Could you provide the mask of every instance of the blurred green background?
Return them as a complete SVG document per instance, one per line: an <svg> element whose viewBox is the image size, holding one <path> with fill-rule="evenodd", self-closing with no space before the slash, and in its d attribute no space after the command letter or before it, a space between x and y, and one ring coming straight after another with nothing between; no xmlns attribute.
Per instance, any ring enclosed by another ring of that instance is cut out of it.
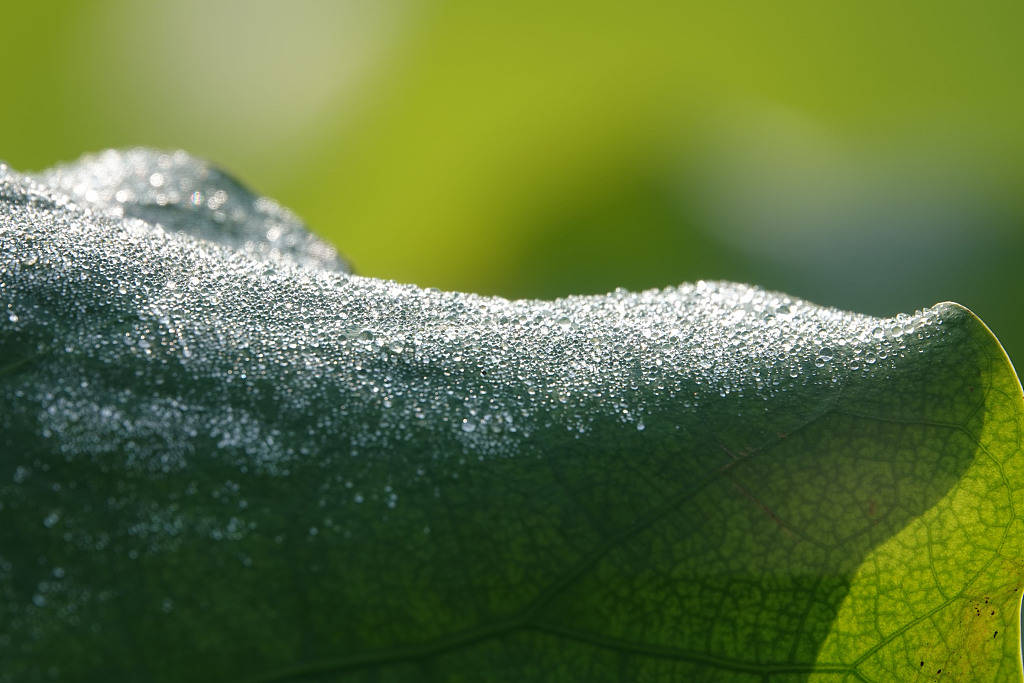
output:
<svg viewBox="0 0 1024 683"><path fill-rule="evenodd" d="M874 314L894 314L952 298L973 308L1000 335L1012 358L1024 358L1024 326L1018 313L1018 266L1024 259L1024 89L1022 85L1024 6L1021 2L695 3L508 2L178 2L5 3L0 30L3 82L0 98L0 157L20 170L39 169L105 147L181 148L219 163L256 189L292 208L353 261L359 274L511 297L548 297L721 278L760 284L822 303Z"/></svg>

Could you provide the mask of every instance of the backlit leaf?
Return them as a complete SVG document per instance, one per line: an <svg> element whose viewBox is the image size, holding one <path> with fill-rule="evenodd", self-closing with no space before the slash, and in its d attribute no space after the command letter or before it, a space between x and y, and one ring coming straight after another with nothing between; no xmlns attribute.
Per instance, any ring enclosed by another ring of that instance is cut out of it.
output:
<svg viewBox="0 0 1024 683"><path fill-rule="evenodd" d="M562 681L1021 679L1018 624L1024 542L1021 386L996 339L967 309L949 303L887 320L843 312L742 285L704 282L654 291L526 302L443 292L351 275L331 248L309 235L291 214L188 156L136 151L99 156L34 178L0 170L0 680L314 681Z"/></svg>

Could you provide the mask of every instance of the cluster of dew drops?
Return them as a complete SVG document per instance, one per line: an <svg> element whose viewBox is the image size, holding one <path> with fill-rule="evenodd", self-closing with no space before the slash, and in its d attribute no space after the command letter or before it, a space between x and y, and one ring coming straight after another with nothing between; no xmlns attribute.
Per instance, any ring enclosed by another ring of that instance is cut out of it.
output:
<svg viewBox="0 0 1024 683"><path fill-rule="evenodd" d="M941 319L932 309L886 320L838 311L744 285L707 282L636 293L619 290L603 296L578 296L549 301L516 301L433 290L345 274L324 244L310 234L266 250L281 239L283 209L261 224L255 217L261 201L183 153L111 152L29 179L4 170L4 275L0 294L7 326L57 326L53 308L129 310L134 321L116 336L101 328L76 340L77 346L112 363L135 357L142 376L147 363L237 386L260 380L277 381L282 413L307 413L317 405L320 432L344 432L351 452L379 450L420 435L423 428L455 431L465 453L478 458L514 455L524 436L556 423L581 438L595 421L615 420L641 430L669 404L675 413L700 410L703 403L734 394L765 399L805 383L842 382L852 374L889 366L940 329ZM204 426L269 468L296 455L295 447L275 442L275 427L242 410ZM90 406L88 380L84 387L63 387L61 412L66 418L77 404L96 435L107 435L130 422L115 406ZM191 217L189 234L123 215L145 213L135 205L179 208ZM157 428L163 411L170 429L198 430L184 399L151 406L150 428ZM208 239L226 219L222 208L234 207L234 234L248 237L241 246L229 239L227 247ZM21 305L17 293L33 289L51 293L53 301ZM185 465L184 457L162 453L151 458L169 467ZM217 209L203 214L190 214L197 193ZM346 418L372 412L373 421L354 431Z"/></svg>
<svg viewBox="0 0 1024 683"><path fill-rule="evenodd" d="M532 454L531 436L553 430L584 440L598 423L649 436L653 425L697 419L702 410L728 397L767 409L773 396L810 384L825 388L895 367L901 357L927 349L923 342L943 331L935 309L884 320L823 307L746 285L704 282L635 293L619 290L603 296L572 296L552 301L519 301L448 292L351 275L340 257L284 210L187 155L134 150L111 152L29 178L0 165L0 336L30 334L50 356L87 357L133 378L132 386L110 387L96 371L62 367L30 386L2 383L3 405L38 412L42 435L65 459L102 457L115 444L133 443L122 466L159 475L185 471L199 455L191 444L205 438L237 472L286 478L299 461L344 462L316 493L321 507L377 505L385 517L402 504L402 484L380 475L373 462L420 443L412 477L454 479L471 463ZM244 491L230 481L216 488L234 507L232 513L203 527L213 539L240 539L250 532ZM157 510L133 527L142 538L182 523L173 514ZM342 528L329 510L307 526L311 538ZM60 527L62 511L54 510L39 521L47 529ZM30 476L36 465L27 461L15 472L16 485ZM212 394L190 392L189 386L217 386Z"/></svg>

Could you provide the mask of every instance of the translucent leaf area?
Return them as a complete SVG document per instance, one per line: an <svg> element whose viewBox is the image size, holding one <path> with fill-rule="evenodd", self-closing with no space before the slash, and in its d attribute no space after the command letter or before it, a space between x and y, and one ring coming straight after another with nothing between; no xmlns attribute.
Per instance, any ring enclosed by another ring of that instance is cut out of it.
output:
<svg viewBox="0 0 1024 683"><path fill-rule="evenodd" d="M953 303L886 320L838 311L744 285L706 282L643 292L525 302L444 292L351 275L333 249L311 236L294 216L188 155L135 150L102 154L34 177L0 166L0 681L573 681L1020 680L1018 612L1024 569L1024 472L1021 386L997 341L969 311Z"/></svg>

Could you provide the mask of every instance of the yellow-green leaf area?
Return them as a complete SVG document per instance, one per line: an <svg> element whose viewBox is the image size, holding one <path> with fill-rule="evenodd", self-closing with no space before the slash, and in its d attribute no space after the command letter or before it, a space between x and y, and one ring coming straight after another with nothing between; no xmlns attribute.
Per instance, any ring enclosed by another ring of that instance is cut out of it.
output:
<svg viewBox="0 0 1024 683"><path fill-rule="evenodd" d="M858 571L818 657L820 663L827 660L852 662L857 677L872 680L1016 680L1020 679L1019 618L1021 587L1021 460L1021 386L1007 358L987 327L965 308L955 314L967 334L972 366L979 370L977 387L972 381L958 387L963 407L949 412L930 399L912 414L887 408L875 413L875 421L892 423L903 435L916 431L925 449L952 463L959 448L974 449L973 459L954 484L934 505L872 551ZM861 642L877 640L871 648L858 652ZM938 468L923 469L922 476L937 476ZM870 612L862 607L869 603L878 606Z"/></svg>

